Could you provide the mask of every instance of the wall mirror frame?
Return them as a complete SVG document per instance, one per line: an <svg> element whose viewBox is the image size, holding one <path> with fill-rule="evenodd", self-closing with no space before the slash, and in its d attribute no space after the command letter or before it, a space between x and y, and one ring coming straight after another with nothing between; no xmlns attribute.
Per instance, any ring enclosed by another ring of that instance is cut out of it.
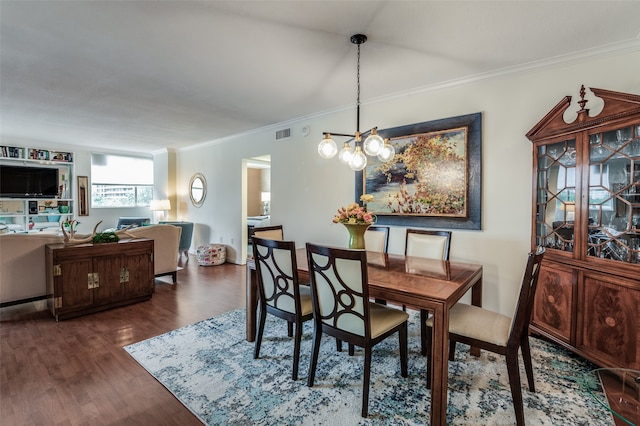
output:
<svg viewBox="0 0 640 426"><path fill-rule="evenodd" d="M201 207L203 204L206 196L207 188L207 184L204 175L200 173L195 173L191 178L189 184L189 194L192 204L196 207Z"/></svg>

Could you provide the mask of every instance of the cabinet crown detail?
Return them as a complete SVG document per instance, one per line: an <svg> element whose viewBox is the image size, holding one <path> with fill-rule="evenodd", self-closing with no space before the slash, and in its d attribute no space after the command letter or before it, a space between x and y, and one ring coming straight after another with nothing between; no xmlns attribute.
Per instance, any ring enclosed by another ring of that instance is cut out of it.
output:
<svg viewBox="0 0 640 426"><path fill-rule="evenodd" d="M584 107L589 101L585 98L586 90L583 84L580 90L580 110L576 111L577 116L573 122L567 123L564 118L565 113L571 105L572 96L566 96L525 135L531 140L539 140L560 135L567 134L601 125L605 123L610 124L618 120L623 120L631 116L640 114L640 95L630 94L595 88L589 88L593 94L604 102L603 109L595 116L589 116L590 110Z"/></svg>

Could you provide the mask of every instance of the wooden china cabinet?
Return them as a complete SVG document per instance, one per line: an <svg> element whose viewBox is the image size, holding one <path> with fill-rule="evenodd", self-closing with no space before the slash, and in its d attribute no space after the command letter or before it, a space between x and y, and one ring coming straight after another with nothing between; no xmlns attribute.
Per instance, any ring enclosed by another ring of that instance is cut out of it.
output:
<svg viewBox="0 0 640 426"><path fill-rule="evenodd" d="M600 366L640 369L640 95L628 94L593 88L589 89L598 99L587 98L584 86L580 90L579 111L570 111L571 96L567 96L550 111L526 136L533 142L533 195L532 246L542 245L547 248L540 274L530 330L570 349Z"/></svg>

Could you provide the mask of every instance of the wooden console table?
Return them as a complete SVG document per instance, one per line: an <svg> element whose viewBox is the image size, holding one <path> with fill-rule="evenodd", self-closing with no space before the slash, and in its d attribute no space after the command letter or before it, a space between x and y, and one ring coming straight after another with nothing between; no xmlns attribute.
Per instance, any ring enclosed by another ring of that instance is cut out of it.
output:
<svg viewBox="0 0 640 426"><path fill-rule="evenodd" d="M136 239L134 240L122 240L116 243L67 245L61 244L51 244L46 246L47 302L48 308L57 320L65 319L150 299L154 290L154 282L153 239Z"/></svg>

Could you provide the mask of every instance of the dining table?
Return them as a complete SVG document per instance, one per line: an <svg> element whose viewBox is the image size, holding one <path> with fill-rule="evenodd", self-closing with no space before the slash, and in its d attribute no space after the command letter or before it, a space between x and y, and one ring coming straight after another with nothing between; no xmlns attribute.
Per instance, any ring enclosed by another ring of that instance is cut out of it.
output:
<svg viewBox="0 0 640 426"><path fill-rule="evenodd" d="M385 300L393 304L402 304L412 308L429 310L433 318L431 354L428 359L431 364L431 398L430 425L446 425L448 373L449 310L471 289L471 304L482 307L482 266L465 262L440 260L394 254L367 251L367 266L369 294L372 298ZM255 340L258 292L254 258L247 258L246 289L246 340L250 342ZM296 252L297 269L300 282L308 282L309 276L306 248L298 248ZM471 355L479 356L479 348L471 348Z"/></svg>

